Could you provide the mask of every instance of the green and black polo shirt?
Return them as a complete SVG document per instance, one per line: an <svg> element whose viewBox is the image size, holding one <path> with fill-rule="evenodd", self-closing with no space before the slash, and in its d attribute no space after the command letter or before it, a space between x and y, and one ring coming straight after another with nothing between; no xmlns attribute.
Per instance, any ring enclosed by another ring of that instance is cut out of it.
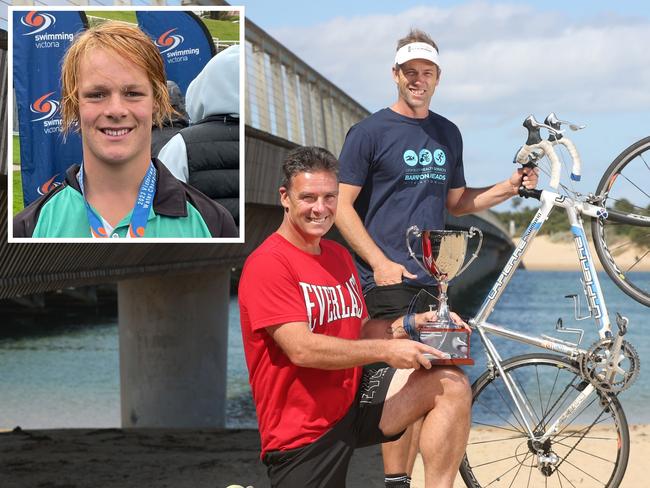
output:
<svg viewBox="0 0 650 488"><path fill-rule="evenodd" d="M222 206L212 200L196 189L176 179L159 160L153 159L157 172L157 185L153 204L150 209L144 237L201 238L238 237L238 231L231 214ZM68 168L63 184L37 200L15 216L13 229L14 237L77 238L92 237L84 200L76 176L79 170L79 164ZM130 211L115 228L111 234L114 237L126 237L131 217Z"/></svg>

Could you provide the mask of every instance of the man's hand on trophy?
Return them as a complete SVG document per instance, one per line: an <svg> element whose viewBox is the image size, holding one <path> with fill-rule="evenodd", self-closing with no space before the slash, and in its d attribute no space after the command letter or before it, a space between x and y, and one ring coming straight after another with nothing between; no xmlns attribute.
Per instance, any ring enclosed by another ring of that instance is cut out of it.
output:
<svg viewBox="0 0 650 488"><path fill-rule="evenodd" d="M399 369L418 369L422 367L429 370L432 366L430 358L449 359L449 354L444 353L428 345L415 341L392 340L383 342L386 348L386 353L385 362L392 367Z"/></svg>
<svg viewBox="0 0 650 488"><path fill-rule="evenodd" d="M377 286L382 286L394 284L398 284L402 282L402 277L406 277L414 280L417 276L411 273L402 265L387 259L386 259L373 268L375 282Z"/></svg>
<svg viewBox="0 0 650 488"><path fill-rule="evenodd" d="M415 318L416 330L419 331L422 327L428 323L436 322L438 318L436 310L417 314L415 314ZM467 330L471 334L472 331L470 327L459 315L454 312L450 312L450 318L454 324Z"/></svg>

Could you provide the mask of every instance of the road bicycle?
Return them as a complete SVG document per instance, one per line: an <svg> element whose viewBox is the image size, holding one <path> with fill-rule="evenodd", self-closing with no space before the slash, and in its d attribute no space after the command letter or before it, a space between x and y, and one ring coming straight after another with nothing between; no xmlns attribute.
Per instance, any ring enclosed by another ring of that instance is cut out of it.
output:
<svg viewBox="0 0 650 488"><path fill-rule="evenodd" d="M527 142L515 156L519 164L543 168L548 161L551 189L561 187L565 195L548 190L519 190L522 196L539 200L540 207L478 311L468 322L475 334L479 335L487 357L487 370L473 382L472 430L460 473L466 485L471 488L504 487L598 487L617 488L622 481L628 461L630 440L627 420L617 395L633 384L639 373L640 363L637 352L625 338L629 320L617 313L613 328L583 226L583 216L591 218L594 241L603 265L615 282L629 295L648 306L648 291L633 283L634 266L623 268L617 261L619 255L615 249L623 239L616 224L647 231L650 220L647 208L617 196L618 188L631 164L648 167L645 154L650 148L650 137L625 150L611 165L601 180L595 194L582 195L561 184L561 162L566 152L572 165L570 179L579 181L581 173L580 156L562 126L566 125L573 130L583 128L558 119L551 113L542 124L530 116L523 122L529 133ZM593 318L598 329L599 341L588 347L581 346L584 330L564 327L559 319L555 331L565 334L563 339L546 335L534 336L493 324L487 320L531 243L555 206L566 210L582 273L582 281L589 314L581 317L579 297L572 295L577 320ZM540 348L546 351L502 359L492 339L493 335ZM631 184L647 195L637 180ZM541 139L542 129L549 133L548 139ZM560 145L567 149L558 155Z"/></svg>

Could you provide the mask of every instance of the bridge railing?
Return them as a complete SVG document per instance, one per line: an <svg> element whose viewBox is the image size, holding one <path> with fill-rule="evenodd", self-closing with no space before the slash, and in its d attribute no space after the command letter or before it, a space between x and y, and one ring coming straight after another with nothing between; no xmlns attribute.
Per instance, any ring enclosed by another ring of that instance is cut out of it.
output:
<svg viewBox="0 0 650 488"><path fill-rule="evenodd" d="M316 145L327 148L337 156L340 152L346 133L350 126L370 114L367 110L251 21L247 20L245 33L246 41L246 123L254 128L300 145Z"/></svg>

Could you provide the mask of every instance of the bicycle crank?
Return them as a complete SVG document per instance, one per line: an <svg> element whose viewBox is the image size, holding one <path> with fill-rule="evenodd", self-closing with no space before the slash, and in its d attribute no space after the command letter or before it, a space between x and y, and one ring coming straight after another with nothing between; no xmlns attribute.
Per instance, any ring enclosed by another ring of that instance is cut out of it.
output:
<svg viewBox="0 0 650 488"><path fill-rule="evenodd" d="M616 356L611 352L616 341L612 339L602 339L592 345L582 357L580 361L580 371L582 376L599 390L606 393L617 394L631 386L638 377L640 369L640 359L638 353L628 341L621 341L620 351Z"/></svg>

